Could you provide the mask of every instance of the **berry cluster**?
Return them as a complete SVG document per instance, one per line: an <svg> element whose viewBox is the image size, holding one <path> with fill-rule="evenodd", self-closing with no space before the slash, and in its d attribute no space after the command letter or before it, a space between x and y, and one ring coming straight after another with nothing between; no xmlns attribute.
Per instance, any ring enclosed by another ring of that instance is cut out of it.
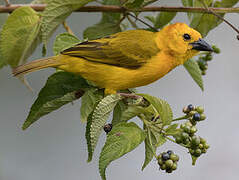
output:
<svg viewBox="0 0 239 180"><path fill-rule="evenodd" d="M160 167L161 170L165 170L168 173L173 173L171 172L177 169L177 163L179 160L179 156L175 154L174 154L172 150L168 150L167 152L164 152L160 154L157 158L158 159L158 163Z"/></svg>
<svg viewBox="0 0 239 180"><path fill-rule="evenodd" d="M192 135L190 147L189 149L189 153L193 156L198 157L203 153L206 153L208 148L210 147L208 143L207 144L206 140L198 136L194 135L193 137Z"/></svg>
<svg viewBox="0 0 239 180"><path fill-rule="evenodd" d="M183 108L183 112L185 113L192 125L197 125L195 124L199 121L202 121L206 119L206 115L202 112L204 112L204 108L202 106L198 106L196 107L191 104L189 105L188 106Z"/></svg>
<svg viewBox="0 0 239 180"><path fill-rule="evenodd" d="M200 69L201 69L202 73L202 75L206 75L206 71L208 68L208 61L211 61L213 59L212 54L211 52L208 52L204 53L200 56L199 57L197 61L198 64ZM214 45L212 46L213 50L214 53L218 54L220 53L220 49Z"/></svg>
<svg viewBox="0 0 239 180"><path fill-rule="evenodd" d="M180 125L181 132L175 136L175 139L176 143L181 144L182 144L189 147L191 142L192 138L197 131L197 128L194 126L193 126L191 122L187 122L185 123Z"/></svg>

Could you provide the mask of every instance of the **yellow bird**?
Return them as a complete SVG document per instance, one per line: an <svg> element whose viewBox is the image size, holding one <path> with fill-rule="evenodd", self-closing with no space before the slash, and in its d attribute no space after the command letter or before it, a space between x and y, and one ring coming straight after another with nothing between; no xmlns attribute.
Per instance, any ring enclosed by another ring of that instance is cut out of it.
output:
<svg viewBox="0 0 239 180"><path fill-rule="evenodd" d="M120 90L142 86L149 84L161 78L179 65L181 65L190 58L196 55L200 51L212 51L211 46L204 41L201 36L200 33L183 23L177 23L166 26L160 32L152 32L144 30L130 30L114 34L100 39L83 42L72 47L62 51L60 55L38 60L36 60L20 66L13 70L14 76L22 75L30 72L49 67L57 68L80 75L86 79L91 81L101 88L105 88L105 94L113 94Z"/></svg>

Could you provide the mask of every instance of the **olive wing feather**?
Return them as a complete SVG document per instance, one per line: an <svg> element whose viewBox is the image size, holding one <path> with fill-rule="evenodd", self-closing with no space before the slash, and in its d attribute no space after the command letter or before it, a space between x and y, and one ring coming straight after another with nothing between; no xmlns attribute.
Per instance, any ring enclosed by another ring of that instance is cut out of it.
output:
<svg viewBox="0 0 239 180"><path fill-rule="evenodd" d="M154 56L160 51L157 47L155 40L156 36L153 32L142 30L131 30L129 31L121 32L107 37L95 40L83 42L65 50L61 52L61 54L83 58L89 61L122 67L131 68L138 68L147 62L150 58Z"/></svg>

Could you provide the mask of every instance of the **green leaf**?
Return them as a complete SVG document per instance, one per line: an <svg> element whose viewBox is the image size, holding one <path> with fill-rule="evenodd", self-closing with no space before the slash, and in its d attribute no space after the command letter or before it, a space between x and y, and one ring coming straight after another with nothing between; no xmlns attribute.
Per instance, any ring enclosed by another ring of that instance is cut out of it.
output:
<svg viewBox="0 0 239 180"><path fill-rule="evenodd" d="M81 116L81 122L86 122L88 117L93 111L96 106L100 101L103 97L103 91L101 91L95 88L91 88L86 91L85 92L81 99L81 110L80 108Z"/></svg>
<svg viewBox="0 0 239 180"><path fill-rule="evenodd" d="M75 10L76 10L90 2L95 0L92 0L68 0L47 0L47 5L42 15L42 21L41 25L42 39L43 42L46 46L47 40L50 35L57 27L60 24Z"/></svg>
<svg viewBox="0 0 239 180"><path fill-rule="evenodd" d="M94 110L92 116L92 122L90 126L90 141L89 143L91 147L92 148L88 148L88 152L89 156L88 157L88 161L91 161L93 153L95 148L104 126L111 113L116 105L122 98L120 95L116 94L112 94L107 96L101 100Z"/></svg>
<svg viewBox="0 0 239 180"><path fill-rule="evenodd" d="M122 122L121 119L122 119L122 115L127 108L128 110L128 105L124 103L124 100L122 100L118 102L113 111L113 115L112 124L113 126L120 122Z"/></svg>
<svg viewBox="0 0 239 180"><path fill-rule="evenodd" d="M102 17L99 23L87 28L83 33L83 37L86 39L87 38L91 40L94 39L96 39L110 35L121 31L120 25L119 23L121 15L120 13L102 13ZM103 3L105 5L120 5L120 1L118 0L104 0Z"/></svg>
<svg viewBox="0 0 239 180"><path fill-rule="evenodd" d="M138 127L135 123L131 122L129 123L120 123L114 126L111 131L107 136L107 139L105 144L101 152L99 162L99 169L102 180L106 180L106 177L105 172L107 167L112 161L117 159L136 148L139 144L141 144L145 137L144 131Z"/></svg>
<svg viewBox="0 0 239 180"><path fill-rule="evenodd" d="M203 81L200 68L199 67L196 61L192 59L189 60L184 63L184 66L193 79L198 85L201 89L203 92L204 88Z"/></svg>
<svg viewBox="0 0 239 180"><path fill-rule="evenodd" d="M154 25L156 29L161 28L171 22L176 15L178 13L174 12L160 12L156 17L155 23Z"/></svg>
<svg viewBox="0 0 239 180"><path fill-rule="evenodd" d="M88 38L90 40L96 39L110 35L121 31L121 30L120 26L114 23L100 23L98 24L97 24L93 26L89 27L84 31L83 35L85 39Z"/></svg>
<svg viewBox="0 0 239 180"><path fill-rule="evenodd" d="M177 129L178 125L179 124L173 124L169 126L168 127L165 131L166 135L170 135L173 136L179 133L180 131L181 133L181 129Z"/></svg>
<svg viewBox="0 0 239 180"><path fill-rule="evenodd" d="M77 75L72 74L67 72L57 72L48 78L46 84L42 89L39 94L38 97L32 106L29 114L26 120L23 125L22 129L24 130L27 128L41 117L51 112L72 101L77 99L75 93L78 91L89 87L85 79Z"/></svg>
<svg viewBox="0 0 239 180"><path fill-rule="evenodd" d="M157 148L158 147L162 145L166 142L166 138L161 134L152 130L153 129L145 128L146 130L146 134L147 134L146 138L144 142L145 142L145 158L144 163L141 170L143 171L146 166L151 162L153 158Z"/></svg>
<svg viewBox="0 0 239 180"><path fill-rule="evenodd" d="M9 16L5 24L4 25L0 34L0 52L2 57L0 61L0 64L5 63L9 64L11 67L15 67L25 62L26 60L31 54L35 49L39 42L39 38L38 40L37 37L39 33L40 27L40 22L39 24L40 19L37 13L31 8L26 6L27 7L22 7L18 8L11 14Z"/></svg>
<svg viewBox="0 0 239 180"><path fill-rule="evenodd" d="M136 9L141 7L144 1L145 0L123 0L126 2L122 5L125 7L131 9Z"/></svg>
<svg viewBox="0 0 239 180"><path fill-rule="evenodd" d="M94 149L92 149L91 141L90 130L92 122L92 118L93 112L92 112L88 115L87 120L87 122L85 134L86 139L87 143L88 153L88 157L87 162L90 162L92 160L93 154Z"/></svg>
<svg viewBox="0 0 239 180"><path fill-rule="evenodd" d="M76 44L81 42L78 38L73 35L72 35L68 33L63 33L58 35L57 34L53 47L53 51L54 55L56 55L60 54L60 52L75 45Z"/></svg>
<svg viewBox="0 0 239 180"><path fill-rule="evenodd" d="M168 125L172 122L173 115L172 110L169 104L165 101L159 98L151 96L147 94L137 94L143 97L148 101L149 101L156 111L159 116L160 114L160 118L162 122L163 126Z"/></svg>
<svg viewBox="0 0 239 180"><path fill-rule="evenodd" d="M227 8L231 7L235 5L239 2L239 0L221 0L221 7L223 7Z"/></svg>

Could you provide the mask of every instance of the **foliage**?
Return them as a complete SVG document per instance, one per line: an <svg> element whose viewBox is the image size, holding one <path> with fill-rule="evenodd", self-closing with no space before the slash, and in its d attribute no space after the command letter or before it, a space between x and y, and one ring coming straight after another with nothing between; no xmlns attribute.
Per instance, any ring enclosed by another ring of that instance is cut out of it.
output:
<svg viewBox="0 0 239 180"><path fill-rule="evenodd" d="M104 125L108 122L112 113L112 130L107 134L107 138L99 158L99 169L102 180L106 179L105 170L111 162L121 157L134 149L144 141L145 149L145 159L142 167L142 171L151 162L154 157L158 160L159 165L161 169L166 162L160 163L157 155L157 151L165 142L170 141L176 143L189 150L194 164L199 156L204 153L210 147L203 138L195 135L196 123L206 118L201 109L190 106L184 108L185 114L181 117L173 119L173 113L171 108L167 101L161 99L147 94L133 93L129 90L116 94L105 96L102 89L95 87L93 83L86 80L83 77L62 71L59 71L50 76L38 96L31 108L29 114L24 123L22 129L26 129L40 118L65 105L81 98L81 121L86 124L86 136L88 151L88 163L92 160L94 151L99 138L102 134ZM13 68L25 62L41 41L46 49L47 41L51 36L56 28L74 11L94 0L36 0L31 3L47 3L46 9L42 13L38 13L29 7L22 7L17 9L7 17L0 16L1 19L8 18L3 25L0 34L0 68L7 65ZM137 28L138 21L133 21L127 14L106 12L108 13L102 13L100 21L96 24L86 28L83 33L84 39L95 39L119 32L123 31L125 27ZM205 37L213 29L223 22L211 14L194 13L188 13L188 18L192 27L196 29ZM193 79L203 91L204 88L202 76L207 68L207 61L212 60L212 54L207 54L203 53L199 55L198 60L191 59L186 62L184 66ZM157 0L103 0L102 5L114 5L126 8L133 12L137 17L141 17L136 10L141 8L156 1ZM62 51L83 41L71 34L67 33L63 33L56 36L53 48L53 52L56 56ZM155 29L159 29L172 22L177 13L175 12L161 12L154 15L145 16L143 21L149 21ZM219 1L205 0L206 5L210 7L233 7L239 0L223 0ZM181 0L184 7L203 7L202 3L198 0ZM137 124L129 121L137 118L143 123L143 128ZM179 120L186 120L186 123L179 125ZM214 47L214 52L219 53L218 48ZM163 156L161 152L160 158Z"/></svg>

